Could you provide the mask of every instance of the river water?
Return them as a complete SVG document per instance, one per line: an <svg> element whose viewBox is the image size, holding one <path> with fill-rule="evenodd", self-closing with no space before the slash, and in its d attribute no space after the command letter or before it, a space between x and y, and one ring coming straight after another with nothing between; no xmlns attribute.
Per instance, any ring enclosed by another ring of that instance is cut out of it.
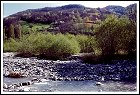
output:
<svg viewBox="0 0 140 95"><path fill-rule="evenodd" d="M118 92L131 92L136 91L136 83L128 83L116 81L110 81L102 82L101 81L102 85L96 85L97 81L90 80L78 81L53 81L49 80L45 82L34 83L33 85L28 86L24 86L24 87L24 89L29 88L28 91L35 92L33 91L42 92L64 92L62 91L67 92L115 92L113 91ZM4 78L4 83L9 84L13 83L17 83L25 81L29 81L31 79L29 78L18 78L20 79L14 78ZM22 86L21 88L18 89L20 89L23 88Z"/></svg>
<svg viewBox="0 0 140 95"><path fill-rule="evenodd" d="M52 68L47 68L51 71L48 72L53 72L53 74L55 70L55 74L57 71L57 74L53 75L53 79L51 76L51 78L40 76L34 76L36 77L40 77L45 78L45 81L37 82L31 85L25 86L23 86L16 88L4 90L6 92L17 92L21 91L26 92L26 91L31 92L136 92L137 90L137 86L136 82L130 82L122 81L120 77L124 75L120 75L119 79L114 76L113 76L112 71L110 71L112 76L116 78L115 79L114 81L114 78L109 78L104 75L104 78L107 80L100 80L98 79L94 80L95 77L91 78L90 76L94 76L93 73L85 73L89 71L87 71L83 72L84 69L82 69L82 71L80 71L81 69L80 68L84 68L81 66L85 66L85 64L81 65L76 72L76 70L75 70L71 72L69 70L72 70L76 68L73 68L77 66L77 65L75 66L72 67L68 66L69 68L64 68L69 64L65 65L63 64L58 65L58 64L54 66L50 65L52 66L48 65ZM35 58L33 59L34 58L28 59L30 58L24 59L26 58L17 58L12 56L12 53L10 56L6 56L10 54L8 53L7 55L5 52L4 57L4 61L3 59L4 64L8 63L9 64L8 62L13 62L11 66L12 68L13 64L14 63L15 63L20 60L24 61L23 60L27 61L27 59L30 60L31 61L28 61L29 64L33 62L35 59L35 61L40 62L47 62L50 60L39 60ZM33 76L29 76L27 77L19 78L15 78L3 77L3 82L8 85L24 82L26 82L31 80L35 77ZM60 79L55 79L54 81L54 76L60 77ZM64 80L65 77L69 77L70 80ZM71 76L78 78L80 79L70 79L72 78ZM96 65L91 68L96 69L93 67L97 67L99 65ZM94 70L88 67L88 69L90 69L90 72ZM85 76L84 79L80 80L83 76ZM130 68L128 69L132 69L133 72L134 70L134 68ZM101 74L97 74L98 77ZM59 61L61 63L65 63L60 61ZM109 68L114 68L110 66ZM62 72L62 70L64 71L66 72ZM38 64L36 67L39 66ZM104 66L103 64L102 68ZM132 76L134 75L133 73ZM56 63L55 61L54 63ZM68 70L66 69L70 69ZM49 75L48 73L47 75ZM127 79L126 77L125 79ZM107 73L108 75L108 72ZM83 75L84 74L86 75ZM88 75L89 74L91 75ZM130 77L131 79L131 76Z"/></svg>

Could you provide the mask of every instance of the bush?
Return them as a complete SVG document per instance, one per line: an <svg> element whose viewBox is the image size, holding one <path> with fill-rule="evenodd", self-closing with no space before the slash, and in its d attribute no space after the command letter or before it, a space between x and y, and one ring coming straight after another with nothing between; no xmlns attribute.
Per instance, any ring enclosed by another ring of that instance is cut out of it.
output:
<svg viewBox="0 0 140 95"><path fill-rule="evenodd" d="M87 42L88 38L87 36L81 35L76 35L76 39L80 45L81 51L79 52L87 52L87 48L86 50L87 45L85 45L89 42Z"/></svg>
<svg viewBox="0 0 140 95"><path fill-rule="evenodd" d="M21 40L19 44L18 51L19 52L21 53L18 55L22 56L21 55L25 57L36 56L40 56L38 57L45 58L43 57L50 59L61 59L71 55L72 54L78 53L80 52L80 48L78 42L74 39L70 39L64 35L60 34L55 35L48 33L49 34L38 33L34 33L36 34L32 34L29 36L24 36Z"/></svg>
<svg viewBox="0 0 140 95"><path fill-rule="evenodd" d="M67 33L64 35L69 39L76 39L75 36L75 35Z"/></svg>
<svg viewBox="0 0 140 95"><path fill-rule="evenodd" d="M102 56L100 55L95 55L95 53L91 52L92 53L87 53L81 56L82 61L86 63L92 63L96 64L102 62Z"/></svg>
<svg viewBox="0 0 140 95"><path fill-rule="evenodd" d="M92 52L90 53L84 54L81 58L82 61L86 63L97 64L106 63L110 63L113 58L115 57L126 57L124 56L110 56L112 57L108 56L104 56L100 54L96 54ZM118 58L114 58L116 59ZM125 59L127 58L123 58Z"/></svg>
<svg viewBox="0 0 140 95"><path fill-rule="evenodd" d="M61 34L57 34L56 36L56 40L55 41L52 45L48 50L47 55L46 53L47 57L55 59L60 59L70 56L72 54L79 53L80 52L80 48L78 42L77 41L73 39L69 39L65 36Z"/></svg>
<svg viewBox="0 0 140 95"><path fill-rule="evenodd" d="M18 47L18 52L20 52L20 54L25 55L27 57L35 55L35 56L45 53L50 46L51 46L55 39L53 35L52 34L48 34L46 35L42 33L34 33L29 36L26 36L22 37L21 41L20 42L19 49Z"/></svg>
<svg viewBox="0 0 140 95"><path fill-rule="evenodd" d="M28 39L32 37L32 35L28 36L23 36L20 40L19 44L18 49L17 51L22 55L25 57L27 57L32 56L30 55L34 52L32 51L35 51L33 47L34 47L33 44L33 42L31 42L35 39L30 40L32 39Z"/></svg>
<svg viewBox="0 0 140 95"><path fill-rule="evenodd" d="M4 52L16 52L18 49L18 42L15 40L11 38L8 40L4 40L4 42L3 46Z"/></svg>
<svg viewBox="0 0 140 95"><path fill-rule="evenodd" d="M81 51L79 52L83 53L87 53L94 52L96 47L96 41L94 37L95 36L88 36L82 35L78 35L77 34L76 39L80 45Z"/></svg>

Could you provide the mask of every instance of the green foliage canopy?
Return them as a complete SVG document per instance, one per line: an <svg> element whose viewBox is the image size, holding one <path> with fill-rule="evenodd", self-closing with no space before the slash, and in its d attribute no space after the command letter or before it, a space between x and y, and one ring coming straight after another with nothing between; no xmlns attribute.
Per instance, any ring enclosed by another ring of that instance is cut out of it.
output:
<svg viewBox="0 0 140 95"><path fill-rule="evenodd" d="M129 19L125 17L126 18L119 18L113 15L112 15L108 17L98 26L99 27L95 30L97 30L96 34L96 38L98 43L99 48L101 48L103 56L104 55L111 55L120 50L124 50L128 52L133 50L131 49L133 48L129 47L133 42L134 46L133 49L135 48L136 50L136 24L132 23Z"/></svg>

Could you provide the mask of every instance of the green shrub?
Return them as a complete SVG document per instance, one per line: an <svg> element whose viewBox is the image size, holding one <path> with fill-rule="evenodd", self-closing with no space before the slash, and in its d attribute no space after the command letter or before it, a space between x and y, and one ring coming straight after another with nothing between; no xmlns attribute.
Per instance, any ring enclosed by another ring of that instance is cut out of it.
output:
<svg viewBox="0 0 140 95"><path fill-rule="evenodd" d="M20 44L18 50L18 51L23 54L30 54L30 56L33 55L39 55L47 51L47 50L51 45L54 40L54 36L52 34L48 34L46 35L42 33L34 33L29 36L26 36L22 37L21 42L20 40Z"/></svg>
<svg viewBox="0 0 140 95"><path fill-rule="evenodd" d="M15 40L11 38L8 40L4 40L3 47L4 52L16 52L18 48L18 42Z"/></svg>
<svg viewBox="0 0 140 95"><path fill-rule="evenodd" d="M87 36L81 35L74 36L74 35L69 34L63 35L65 34L58 34L54 35L50 33L45 34L41 33L33 33L29 35L25 35L22 37L17 41L16 41L13 39L9 40L11 41L7 40L6 40L4 44L4 51L15 51L19 52L18 56L29 57L34 56L38 56L43 58L54 59L62 59L67 57L73 54L79 53L80 51L83 52L94 52L95 54L94 50L95 46L96 46L94 37Z"/></svg>
<svg viewBox="0 0 140 95"><path fill-rule="evenodd" d="M90 53L82 55L81 59L85 62L88 63L92 63L96 61L94 53Z"/></svg>
<svg viewBox="0 0 140 95"><path fill-rule="evenodd" d="M79 52L84 53L88 53L96 51L95 50L96 45L96 41L94 37L92 36L78 35L77 34L76 39L80 45L81 51Z"/></svg>
<svg viewBox="0 0 140 95"><path fill-rule="evenodd" d="M48 48L50 48L54 42L56 40L55 35L53 35L49 33L47 35L40 33L38 33L36 37L36 39L33 44L34 45L35 53L38 54L45 54L48 50Z"/></svg>
<svg viewBox="0 0 140 95"><path fill-rule="evenodd" d="M86 63L97 64L102 63L105 62L103 63L110 62L113 57L112 55L112 57L108 56L104 56L95 54L96 53L91 52L91 53L84 54L81 58L82 61Z"/></svg>
<svg viewBox="0 0 140 95"><path fill-rule="evenodd" d="M79 53L80 49L78 42L74 39L70 39L64 35L63 34L59 34L55 35L49 33L47 34L39 33L36 33L32 34L30 36L26 36L22 37L22 38L19 43L18 50L19 53L20 51L20 55L27 57L34 56L44 57L50 59L61 59L66 57L72 54Z"/></svg>
<svg viewBox="0 0 140 95"><path fill-rule="evenodd" d="M17 50L19 53L20 54L23 56L29 57L30 54L30 57L33 50L34 50L33 47L32 43L29 39L29 36L25 35L27 36L24 35L20 40L19 43L18 50Z"/></svg>
<svg viewBox="0 0 140 95"><path fill-rule="evenodd" d="M25 25L22 25L22 26L21 30L23 35L30 34L30 30L29 26Z"/></svg>
<svg viewBox="0 0 140 95"><path fill-rule="evenodd" d="M86 45L87 47L86 43L87 44L88 37L83 35L76 35L76 39L80 45L81 51L79 52L85 52L86 50Z"/></svg>
<svg viewBox="0 0 140 95"><path fill-rule="evenodd" d="M54 37L56 37L56 40L55 41L49 49L48 48L47 57L51 58L50 57L54 59L60 59L70 56L72 54L79 53L80 52L80 48L78 42L77 41L73 39L69 39L65 36L61 34L58 34Z"/></svg>
<svg viewBox="0 0 140 95"><path fill-rule="evenodd" d="M67 33L64 35L69 39L76 39L75 35Z"/></svg>

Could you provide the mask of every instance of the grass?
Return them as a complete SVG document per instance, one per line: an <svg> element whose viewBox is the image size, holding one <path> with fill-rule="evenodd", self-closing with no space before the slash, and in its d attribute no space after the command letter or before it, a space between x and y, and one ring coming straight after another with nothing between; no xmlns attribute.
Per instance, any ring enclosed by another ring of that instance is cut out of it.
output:
<svg viewBox="0 0 140 95"><path fill-rule="evenodd" d="M21 26L22 24L22 33L23 35L30 34L34 32L41 32L45 30L51 26L49 25L38 23L30 23L23 21L22 22Z"/></svg>

